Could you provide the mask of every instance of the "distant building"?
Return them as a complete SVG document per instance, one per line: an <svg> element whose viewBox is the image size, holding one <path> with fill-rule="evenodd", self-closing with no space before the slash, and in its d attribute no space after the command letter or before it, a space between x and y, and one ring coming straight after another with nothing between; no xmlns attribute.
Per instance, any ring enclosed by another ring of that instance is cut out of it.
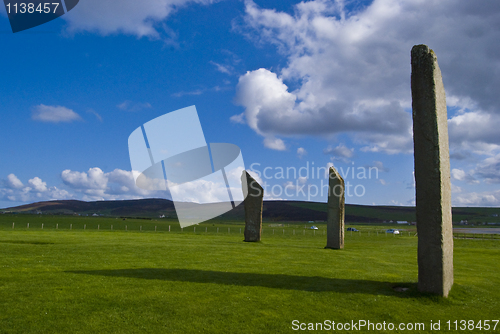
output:
<svg viewBox="0 0 500 334"><path fill-rule="evenodd" d="M397 221L397 224L402 224L409 225L408 221Z"/></svg>

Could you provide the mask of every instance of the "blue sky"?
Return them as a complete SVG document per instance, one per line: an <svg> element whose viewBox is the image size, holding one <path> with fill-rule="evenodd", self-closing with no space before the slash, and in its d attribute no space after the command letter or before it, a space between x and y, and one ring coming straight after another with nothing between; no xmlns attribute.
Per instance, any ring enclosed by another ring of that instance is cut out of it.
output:
<svg viewBox="0 0 500 334"><path fill-rule="evenodd" d="M280 176L279 169L336 166L352 187L347 203L387 205L414 205L411 123L410 50L414 44L428 44L437 54L447 95L452 176L453 204L457 206L498 206L500 202L500 96L497 91L500 86L500 6L498 1L409 1L387 0L363 1L297 1L123 0L116 9L116 2L105 0L81 0L73 10L60 18L30 30L13 34L3 7L0 13L1 66L0 99L0 207L53 199L103 200L153 197L159 194L137 189L133 182L127 144L129 133L144 123L168 112L196 104L207 142L233 143L241 148L246 167L253 170L268 187L265 198L326 201L326 195L314 195L324 181L309 177ZM364 178L359 172L378 169L378 177Z"/></svg>

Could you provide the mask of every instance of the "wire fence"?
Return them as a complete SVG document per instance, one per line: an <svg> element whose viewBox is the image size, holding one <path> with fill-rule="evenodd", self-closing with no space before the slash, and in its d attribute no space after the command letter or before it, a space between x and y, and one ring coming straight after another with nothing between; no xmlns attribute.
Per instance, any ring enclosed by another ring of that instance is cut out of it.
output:
<svg viewBox="0 0 500 334"><path fill-rule="evenodd" d="M25 224L12 222L11 228L15 230L43 230L88 231L113 231L117 232L121 231L130 232L184 233L201 234L244 234L244 225L220 226L207 226L199 225L183 228L176 224L137 224L139 223L126 224L74 223L68 223L64 224L56 223L27 223ZM326 227L314 229L297 227L299 225L285 225L284 228L272 228L266 227L262 229L262 235L267 236L271 235L276 236L326 236L327 231ZM416 230L407 231L401 230L395 233L388 230L375 230L344 231L344 236L349 237L403 237L418 237ZM454 239L475 239L479 240L492 239L500 239L500 234L494 233L472 233L454 232Z"/></svg>

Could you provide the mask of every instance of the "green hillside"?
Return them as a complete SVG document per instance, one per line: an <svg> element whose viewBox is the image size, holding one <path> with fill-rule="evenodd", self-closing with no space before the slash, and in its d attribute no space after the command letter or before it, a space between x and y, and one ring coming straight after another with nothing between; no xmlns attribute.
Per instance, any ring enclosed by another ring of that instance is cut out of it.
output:
<svg viewBox="0 0 500 334"><path fill-rule="evenodd" d="M41 202L0 210L0 212L7 212L49 214L72 214L84 216L96 214L101 216L114 217L132 217L155 218L165 215L166 218L177 219L173 202L165 199L141 199L142 200L106 201L85 202L73 200ZM264 201L263 210L263 220L268 221L290 221L305 222L312 221L319 222L327 220L327 204L315 202L287 201ZM393 206L371 206L346 204L346 223L377 223L402 221L415 222L415 207ZM466 219L469 223L500 223L500 208L470 207L455 207L453 211L453 222L459 222ZM244 206L241 204L234 209L218 217L217 220L244 220Z"/></svg>

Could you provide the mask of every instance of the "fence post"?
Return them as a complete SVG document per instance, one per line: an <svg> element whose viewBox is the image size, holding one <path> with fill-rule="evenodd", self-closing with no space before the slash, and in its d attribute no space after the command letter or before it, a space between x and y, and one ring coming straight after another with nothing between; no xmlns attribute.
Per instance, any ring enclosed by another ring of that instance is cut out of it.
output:
<svg viewBox="0 0 500 334"><path fill-rule="evenodd" d="M42 231L43 229L44 224L42 222L41 227Z"/></svg>

